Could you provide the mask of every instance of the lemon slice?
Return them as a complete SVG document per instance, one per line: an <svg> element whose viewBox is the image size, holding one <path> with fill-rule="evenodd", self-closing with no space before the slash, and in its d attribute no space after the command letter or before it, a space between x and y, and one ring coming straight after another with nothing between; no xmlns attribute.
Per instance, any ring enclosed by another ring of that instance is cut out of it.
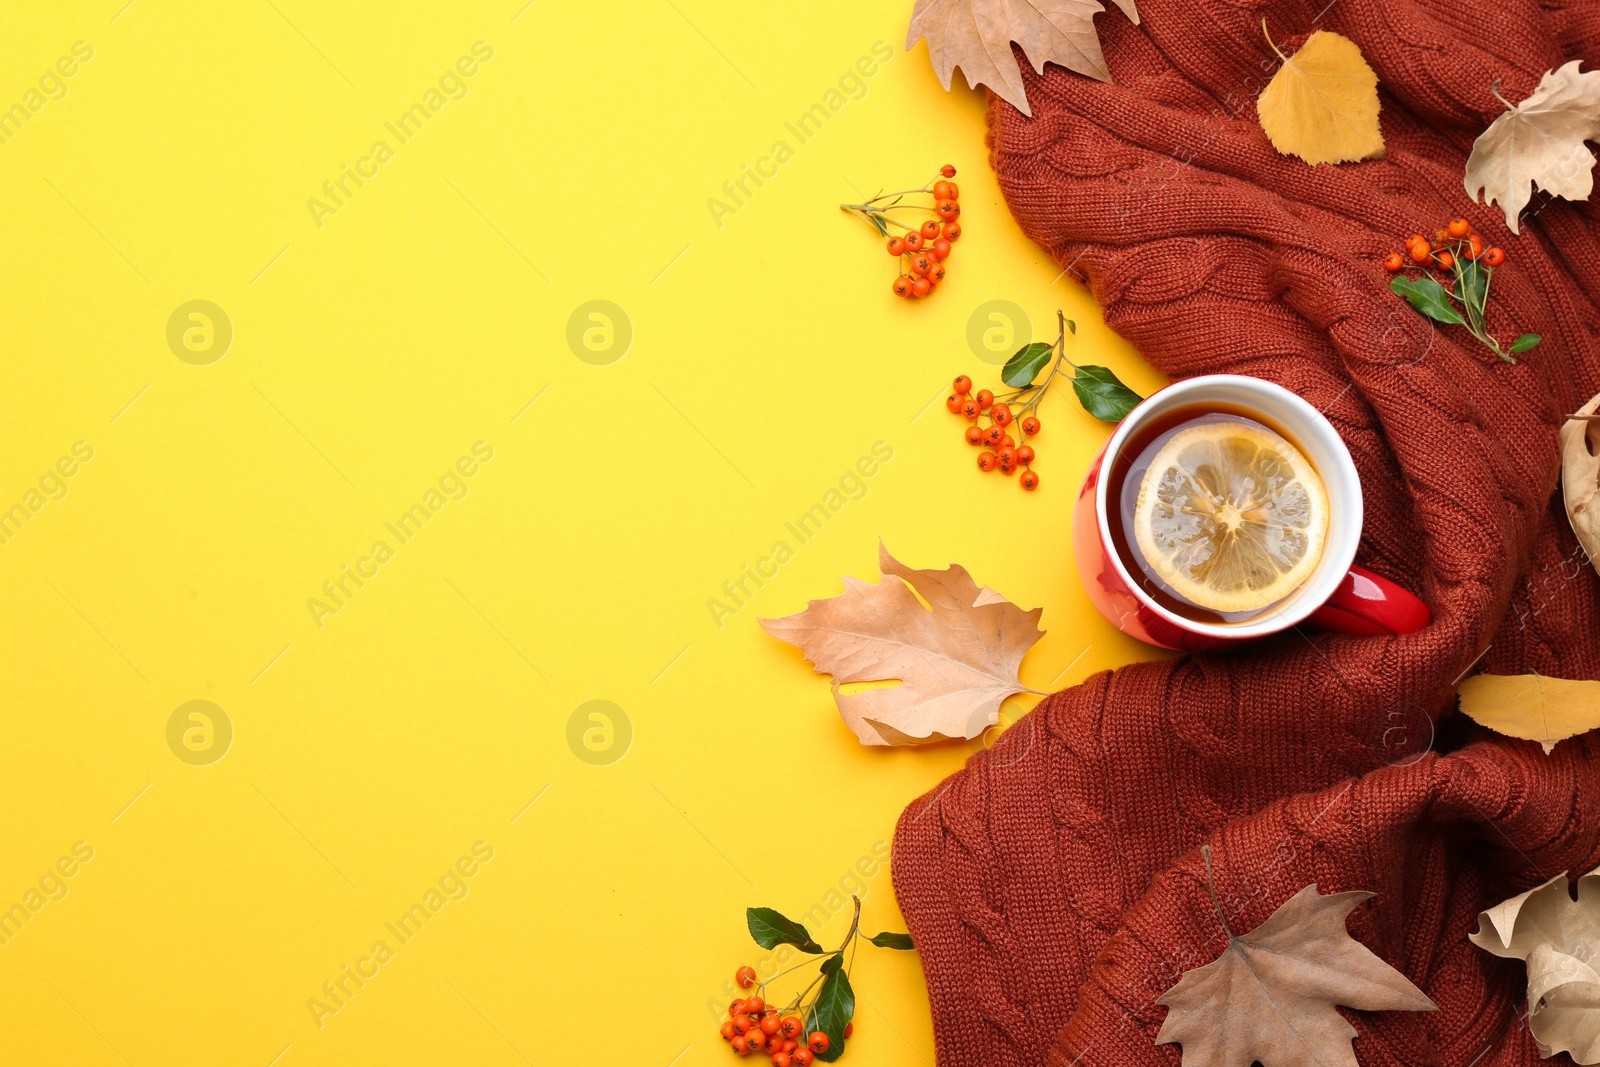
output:
<svg viewBox="0 0 1600 1067"><path fill-rule="evenodd" d="M1223 613L1256 611L1283 599L1310 576L1321 557L1328 530L1328 502L1324 483L1301 452L1284 438L1260 426L1239 422L1212 422L1181 428L1160 450L1143 477L1135 508L1135 535L1139 549L1152 569L1174 592L1200 606Z"/></svg>

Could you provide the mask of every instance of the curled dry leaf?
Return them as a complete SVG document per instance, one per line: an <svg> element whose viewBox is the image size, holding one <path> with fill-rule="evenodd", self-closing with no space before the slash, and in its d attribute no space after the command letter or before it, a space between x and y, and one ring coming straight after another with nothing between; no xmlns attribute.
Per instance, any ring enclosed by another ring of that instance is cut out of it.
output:
<svg viewBox="0 0 1600 1067"><path fill-rule="evenodd" d="M943 87L949 91L954 69L960 67L972 89L984 84L1027 116L1031 114L1020 69L1011 50L1011 42L1018 44L1040 74L1048 61L1108 83L1112 81L1092 18L1106 9L1095 0L917 0L908 32L907 50L925 35L928 41L930 58ZM1113 0L1136 25L1140 20L1133 0Z"/></svg>
<svg viewBox="0 0 1600 1067"><path fill-rule="evenodd" d="M1563 494L1567 515L1578 540L1592 565L1600 572L1600 414L1600 396L1595 396L1576 414L1595 418L1568 420L1561 428Z"/></svg>
<svg viewBox="0 0 1600 1067"><path fill-rule="evenodd" d="M1399 972L1350 936L1344 924L1349 912L1375 894L1355 891L1321 896L1314 883L1301 889L1252 932L1238 937L1228 928L1212 886L1213 900L1229 944L1214 962L1185 972L1177 984L1156 1001L1169 1009L1155 1043L1181 1043L1183 1067L1250 1067L1255 1061L1266 1067L1358 1067L1352 1044L1357 1031L1335 1010L1335 1004L1362 1010L1436 1011L1436 1005ZM1210 875L1209 848L1205 858Z"/></svg>
<svg viewBox="0 0 1600 1067"><path fill-rule="evenodd" d="M1292 58L1277 52L1283 64L1257 99L1258 120L1274 147L1280 154L1297 156L1311 165L1382 158L1385 148L1378 121L1380 104L1377 92L1377 77L1354 42L1338 34L1320 30L1312 33Z"/></svg>
<svg viewBox="0 0 1600 1067"><path fill-rule="evenodd" d="M1461 712L1482 726L1506 736L1539 742L1547 755L1559 741L1600 727L1600 681L1569 680L1532 674L1502 676L1485 674L1475 676L1462 683L1458 691Z"/></svg>
<svg viewBox="0 0 1600 1067"><path fill-rule="evenodd" d="M1565 872L1480 914L1478 929L1468 936L1474 945L1497 956L1524 960L1527 973L1528 1024L1544 1058L1566 1051L1576 1064L1600 1064L1600 988L1600 875L1600 869L1578 878L1576 900L1571 897Z"/></svg>
<svg viewBox="0 0 1600 1067"><path fill-rule="evenodd" d="M1507 225L1515 234L1520 232L1519 215L1530 199L1533 184L1550 195L1572 200L1586 200L1592 192L1595 155L1583 142L1600 138L1600 71L1579 72L1580 61L1575 60L1545 74L1532 95L1497 118L1475 142L1465 168L1464 187L1475 202L1486 192L1485 202L1497 202L1505 212Z"/></svg>
<svg viewBox="0 0 1600 1067"><path fill-rule="evenodd" d="M1042 609L1024 611L986 586L980 588L958 564L942 570L908 568L879 546L883 580L874 586L847 576L843 595L810 602L805 610L785 618L759 620L768 634L799 647L818 673L832 674L833 695L846 724L866 745L907 745L978 736L997 721L1000 705L1009 695L1027 690L1019 678L1020 661L1043 634L1037 625ZM902 684L847 694L840 692L841 684L893 680Z"/></svg>

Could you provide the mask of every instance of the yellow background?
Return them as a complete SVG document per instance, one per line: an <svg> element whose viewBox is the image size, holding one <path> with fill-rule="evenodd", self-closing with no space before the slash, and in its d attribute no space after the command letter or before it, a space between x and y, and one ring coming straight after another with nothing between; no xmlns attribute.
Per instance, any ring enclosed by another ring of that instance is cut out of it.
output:
<svg viewBox="0 0 1600 1067"><path fill-rule="evenodd" d="M6 224L0 509L19 503L79 440L94 454L0 550L4 716L0 908L16 903L80 840L95 854L0 950L0 1062L29 1065L727 1063L711 1010L738 964L763 959L742 929L747 904L807 912L891 836L898 811L957 767L975 745L868 751L841 726L824 679L755 624L839 591L842 574L875 579L878 538L916 567L959 563L1024 607L1043 606L1047 635L1025 658L1023 680L1047 690L1151 652L1119 636L1088 607L1072 562L1067 525L1075 487L1107 431L1060 394L1045 403L1036 495L979 471L942 399L952 374L998 379L967 347L967 321L989 299L1015 300L1045 330L1058 306L1082 324L1073 351L1148 392L1160 380L1102 326L1091 299L1017 231L986 164L981 96L940 90L923 46L902 51L911 0L823 1L800 8L709 0L313 4L305 0L43 2L12 4L0 43L0 106L19 101L80 40L94 53L0 150ZM964 227L945 286L920 305L894 299L882 243L836 204L924 182L945 161L959 167ZM856 964L857 1034L845 1063L931 1063L932 1036L918 959L867 948ZM479 840L495 857L320 1028L306 1002L367 952ZM191 366L167 346L168 317L189 300L214 301L233 324L232 347L215 363ZM634 338L611 365L583 363L566 343L573 309L598 298L625 309ZM216 703L235 733L224 758L198 767L168 748L168 718L191 699ZM609 765L584 763L568 744L568 718L590 699L623 708L632 745ZM808 545L784 530L880 440L894 456ZM384 530L481 440L495 456L404 546ZM494 55L403 147L385 129L480 40ZM881 40L894 54L807 144L785 130ZM782 538L797 555L720 629L706 603ZM396 556L319 628L306 603L382 538ZM382 138L396 153L319 228L306 202ZM718 226L706 202L782 139L795 156ZM902 929L886 868L863 881L867 928ZM848 923L843 910L815 934L834 942Z"/></svg>

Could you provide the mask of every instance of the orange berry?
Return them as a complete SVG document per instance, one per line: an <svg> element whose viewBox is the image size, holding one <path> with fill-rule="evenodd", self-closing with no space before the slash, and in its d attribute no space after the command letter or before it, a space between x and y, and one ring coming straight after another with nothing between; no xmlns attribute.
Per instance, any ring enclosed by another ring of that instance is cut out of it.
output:
<svg viewBox="0 0 1600 1067"><path fill-rule="evenodd" d="M756 978L756 973L753 967L746 965L737 969L735 976L735 982L741 988L749 988L755 984Z"/></svg>
<svg viewBox="0 0 1600 1067"><path fill-rule="evenodd" d="M993 393L989 390L985 389L978 392L974 397L983 410L988 410L994 401Z"/></svg>
<svg viewBox="0 0 1600 1067"><path fill-rule="evenodd" d="M1404 262L1403 257L1398 253L1391 252L1383 259L1383 265L1388 272L1397 272L1402 269Z"/></svg>
<svg viewBox="0 0 1600 1067"><path fill-rule="evenodd" d="M940 223L936 220L931 219L924 222L918 231L925 242L930 242L939 236L940 232Z"/></svg>
<svg viewBox="0 0 1600 1067"><path fill-rule="evenodd" d="M1007 404L1000 402L993 405L990 411L990 416L993 423L998 426L1005 427L1011 423L1013 417Z"/></svg>
<svg viewBox="0 0 1600 1067"><path fill-rule="evenodd" d="M1004 434L999 443L999 447L1004 448L1015 448L1015 442L1009 434Z"/></svg>
<svg viewBox="0 0 1600 1067"><path fill-rule="evenodd" d="M911 290L913 298L919 298L924 297L932 290L932 284L924 277L916 277L911 284Z"/></svg>
<svg viewBox="0 0 1600 1067"><path fill-rule="evenodd" d="M731 1022L726 1022L722 1024L719 1032L725 1041L731 1041L736 1032Z"/></svg>
<svg viewBox="0 0 1600 1067"><path fill-rule="evenodd" d="M938 239L934 240L929 249L932 254L941 261L947 259L952 251L952 247L950 241L940 236Z"/></svg>
<svg viewBox="0 0 1600 1067"><path fill-rule="evenodd" d="M736 1018L744 1013L745 1000L742 997L731 1002L728 1013L732 1017Z"/></svg>
<svg viewBox="0 0 1600 1067"><path fill-rule="evenodd" d="M1457 218L1449 223L1446 230L1451 238L1466 238L1471 232L1471 228L1469 223L1463 218Z"/></svg>
<svg viewBox="0 0 1600 1067"><path fill-rule="evenodd" d="M936 181L933 185L931 191L935 201L950 199L950 183L947 181Z"/></svg>
<svg viewBox="0 0 1600 1067"><path fill-rule="evenodd" d="M926 275L933 267L937 261L934 257L924 252L919 252L910 259L910 270L918 275Z"/></svg>
<svg viewBox="0 0 1600 1067"><path fill-rule="evenodd" d="M912 280L909 276L901 275L895 279L892 286L892 290L897 297L906 297L910 295L912 287Z"/></svg>
<svg viewBox="0 0 1600 1067"><path fill-rule="evenodd" d="M778 1017L774 1014L769 1014L761 1020L760 1027L761 1031L769 1037L777 1033L780 1027L781 1023Z"/></svg>
<svg viewBox="0 0 1600 1067"><path fill-rule="evenodd" d="M937 283L942 282L946 276L947 272L945 266L941 263L936 261L926 276L930 282Z"/></svg>
<svg viewBox="0 0 1600 1067"><path fill-rule="evenodd" d="M969 425L964 432L964 439L971 445L977 446L983 444L983 429L975 425Z"/></svg>
<svg viewBox="0 0 1600 1067"><path fill-rule="evenodd" d="M765 1048L769 1039L767 1034L757 1027L750 1030L744 1035L748 1048L752 1051L759 1051Z"/></svg>
<svg viewBox="0 0 1600 1067"><path fill-rule="evenodd" d="M906 234L903 239L907 251L912 252L916 252L922 247L923 241L921 234L915 230Z"/></svg>
<svg viewBox="0 0 1600 1067"><path fill-rule="evenodd" d="M732 1048L738 1055L742 1056L746 1055L750 1051L748 1043L745 1037L742 1034L734 1037L731 1041Z"/></svg>
<svg viewBox="0 0 1600 1067"><path fill-rule="evenodd" d="M960 412L968 421L975 420L980 416L982 409L980 402L975 398L969 398L963 402Z"/></svg>
<svg viewBox="0 0 1600 1067"><path fill-rule="evenodd" d="M1023 490L1032 491L1036 489L1039 483L1039 479L1038 475L1030 470L1026 470L1022 475L1020 480Z"/></svg>
<svg viewBox="0 0 1600 1067"><path fill-rule="evenodd" d="M771 1061L773 1067L792 1067L792 1057L787 1053L780 1051L772 1054Z"/></svg>
<svg viewBox="0 0 1600 1067"><path fill-rule="evenodd" d="M848 1038L852 1035L853 1029L853 1021L851 1022L847 1022L846 1026L843 1032L843 1037Z"/></svg>
<svg viewBox="0 0 1600 1067"><path fill-rule="evenodd" d="M794 1038L800 1035L804 1029L802 1021L797 1017L792 1015L784 1018L781 1023L781 1028L783 1033L786 1038Z"/></svg>
<svg viewBox="0 0 1600 1067"><path fill-rule="evenodd" d="M956 183L952 182L951 181L948 200L955 201L959 199L959 189Z"/></svg>
<svg viewBox="0 0 1600 1067"><path fill-rule="evenodd" d="M1433 242L1436 246L1442 245L1449 239L1450 235L1448 229L1443 226L1435 230L1433 237Z"/></svg>
<svg viewBox="0 0 1600 1067"><path fill-rule="evenodd" d="M1483 260L1486 265L1492 268L1500 266L1505 260L1505 253L1500 247L1492 247L1483 253Z"/></svg>
<svg viewBox="0 0 1600 1067"><path fill-rule="evenodd" d="M999 448L1006 435L1002 428L996 425L992 425L987 428L981 430L981 438L983 443L989 446Z"/></svg>
<svg viewBox="0 0 1600 1067"><path fill-rule="evenodd" d="M946 401L947 410L953 413L959 413L964 402L965 398L957 394L951 394Z"/></svg>
<svg viewBox="0 0 1600 1067"><path fill-rule="evenodd" d="M1418 263L1426 263L1430 260L1432 253L1427 241L1410 245L1410 254L1412 259Z"/></svg>
<svg viewBox="0 0 1600 1067"><path fill-rule="evenodd" d="M988 451L984 451L977 457L977 464L980 470L986 472L994 470L998 463L998 460L994 453Z"/></svg>
<svg viewBox="0 0 1600 1067"><path fill-rule="evenodd" d="M943 220L954 221L959 217L961 208L955 200L943 200L938 202L935 211Z"/></svg>
<svg viewBox="0 0 1600 1067"><path fill-rule="evenodd" d="M1452 253L1448 251L1440 251L1436 257L1437 263L1440 269L1447 270L1453 269L1455 261Z"/></svg>
<svg viewBox="0 0 1600 1067"><path fill-rule="evenodd" d="M1025 435L1032 436L1037 435L1041 429L1041 424L1039 419L1031 415L1024 418L1021 422L1022 431Z"/></svg>
<svg viewBox="0 0 1600 1067"><path fill-rule="evenodd" d="M747 998L745 1005L745 1010L747 1014L754 1016L759 1016L765 1007L765 1001L759 996Z"/></svg>
<svg viewBox="0 0 1600 1067"><path fill-rule="evenodd" d="M1002 446L997 455L998 460L1002 467L1013 466L1019 461L1014 447Z"/></svg>
<svg viewBox="0 0 1600 1067"><path fill-rule="evenodd" d="M791 1055L792 1063L795 1067L811 1067L814 1057L808 1048L801 1047L796 1049Z"/></svg>
<svg viewBox="0 0 1600 1067"><path fill-rule="evenodd" d="M1020 445L1015 450L1016 458L1018 463L1025 465L1029 464L1035 460L1035 451L1030 445Z"/></svg>
<svg viewBox="0 0 1600 1067"><path fill-rule="evenodd" d="M953 165L947 164L940 168L940 174L947 179L955 176L956 170Z"/></svg>
<svg viewBox="0 0 1600 1067"><path fill-rule="evenodd" d="M906 250L905 242L903 238L899 237L891 237L887 242L887 250L889 254L898 257L904 254Z"/></svg>
<svg viewBox="0 0 1600 1067"><path fill-rule="evenodd" d="M942 232L942 236L947 240L952 242L958 239L961 234L961 228L959 224L955 222L947 222L943 225Z"/></svg>
<svg viewBox="0 0 1600 1067"><path fill-rule="evenodd" d="M1463 252L1468 259L1476 260L1482 255L1483 249L1482 239L1479 235L1473 234L1469 236L1468 248Z"/></svg>
<svg viewBox="0 0 1600 1067"><path fill-rule="evenodd" d="M953 388L955 392L964 396L970 392L972 384L970 377L966 375L959 375L953 381Z"/></svg>
<svg viewBox="0 0 1600 1067"><path fill-rule="evenodd" d="M831 1043L827 1033L820 1031L816 1031L809 1035L807 1042L809 1049L814 1053L819 1054L827 1051Z"/></svg>

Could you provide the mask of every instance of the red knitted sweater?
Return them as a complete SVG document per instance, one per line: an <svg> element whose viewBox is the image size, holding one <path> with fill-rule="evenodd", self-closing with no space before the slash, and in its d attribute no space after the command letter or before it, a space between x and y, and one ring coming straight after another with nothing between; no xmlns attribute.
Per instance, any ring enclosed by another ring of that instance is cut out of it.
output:
<svg viewBox="0 0 1600 1067"><path fill-rule="evenodd" d="M1482 732L1453 712L1453 683L1468 670L1600 678L1600 581L1573 539L1557 498L1559 421L1600 389L1600 232L1593 207L1536 196L1519 237L1508 232L1500 208L1469 204L1461 179L1471 142L1503 109L1489 87L1521 100L1545 71L1573 58L1600 66L1600 3L1595 0L1283 0L1141 0L1141 26L1112 10L1096 19L1116 85L1024 64L1032 119L991 98L991 159L1022 228L1094 289L1108 322L1172 377L1226 370L1277 380L1324 410L1352 448L1368 504L1361 562L1424 596L1437 620L1422 634L1381 640L1292 632L1249 649L1125 667L1048 698L997 744L903 813L894 845L894 887L923 958L942 1066L1177 1064L1179 1047L1152 1044L1166 1011L1154 1002L1187 969L1214 960L1225 944L1207 896L1197 846L1214 845L1219 889L1234 930L1250 930L1303 885L1378 893L1350 917L1350 932L1427 992L1438 1013L1346 1013L1362 1064L1530 1065L1538 1055L1522 1021L1523 969L1468 944L1478 910L1556 874L1600 865L1600 739L1563 741L1553 754ZM1315 168L1274 152L1257 123L1253 102L1274 69L1261 18L1287 53L1318 27L1353 38L1379 75L1386 160ZM1517 366L1504 364L1457 327L1437 329L1389 292L1379 260L1409 235L1462 215L1511 257L1495 280L1490 327L1504 339L1529 330L1546 339Z"/></svg>

